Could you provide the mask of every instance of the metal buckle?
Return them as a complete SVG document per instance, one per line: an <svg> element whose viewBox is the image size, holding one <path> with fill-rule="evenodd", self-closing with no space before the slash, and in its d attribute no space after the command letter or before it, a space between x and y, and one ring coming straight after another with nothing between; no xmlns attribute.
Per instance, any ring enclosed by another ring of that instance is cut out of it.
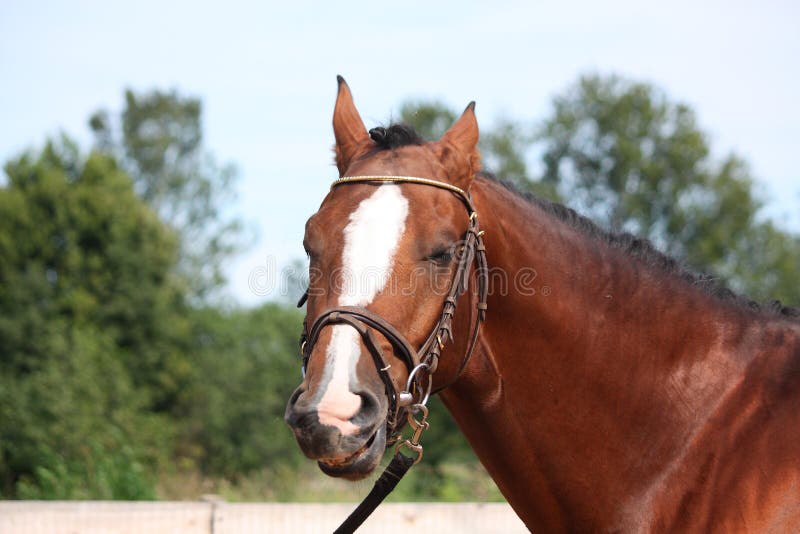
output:
<svg viewBox="0 0 800 534"><path fill-rule="evenodd" d="M414 431L411 437L397 444L395 448L395 454L399 453L402 448L407 448L416 454L415 458L412 465L414 465L421 461L423 454L423 448L420 442L422 433L430 427L429 423L427 422L428 410L424 404L414 404L407 414L407 420L409 425ZM417 420L414 416L415 413L422 413L420 420Z"/></svg>

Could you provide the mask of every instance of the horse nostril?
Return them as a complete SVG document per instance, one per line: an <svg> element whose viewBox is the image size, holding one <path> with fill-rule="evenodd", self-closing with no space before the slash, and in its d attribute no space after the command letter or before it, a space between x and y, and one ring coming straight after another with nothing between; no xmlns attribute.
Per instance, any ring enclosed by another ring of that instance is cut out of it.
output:
<svg viewBox="0 0 800 534"><path fill-rule="evenodd" d="M363 425L373 423L378 416L381 409L380 403L378 399L374 394L367 392L361 392L356 394L361 398L361 405L358 413L351 419L355 422Z"/></svg>
<svg viewBox="0 0 800 534"><path fill-rule="evenodd" d="M290 406L294 406L299 398L305 391L305 390L299 387L293 392L288 402L289 407Z"/></svg>
<svg viewBox="0 0 800 534"><path fill-rule="evenodd" d="M302 425L304 421L309 421L309 412L308 407L301 398L305 392L304 388L298 387L293 393L287 403L284 418L287 424L294 428Z"/></svg>

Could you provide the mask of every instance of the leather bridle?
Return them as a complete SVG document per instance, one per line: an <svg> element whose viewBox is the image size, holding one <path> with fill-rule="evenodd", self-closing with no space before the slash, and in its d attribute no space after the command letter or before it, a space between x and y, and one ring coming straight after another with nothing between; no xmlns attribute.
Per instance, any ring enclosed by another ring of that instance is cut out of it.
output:
<svg viewBox="0 0 800 534"><path fill-rule="evenodd" d="M352 183L408 183L430 186L450 191L457 195L468 211L469 221L460 249L457 253L457 264L449 290L443 302L441 315L425 342L417 351L396 328L384 319L366 308L354 306L342 306L329 309L320 314L309 329L305 321L300 343L304 373L313 348L325 326L336 324L346 324L358 331L373 360L385 387L389 405L387 420L387 444L397 440L402 428L403 412L407 406L424 406L431 392L433 374L437 369L441 353L447 341L453 341L452 322L458 299L468 289L470 277L470 265L476 263L477 293L477 315L467 348L454 378L450 382L436 387L435 393L447 387L457 380L473 353L487 308L488 274L486 251L478 222L478 217L470 196L466 191L447 183L426 178L403 176L347 176L334 181L331 188ZM408 379L405 390L397 392L389 374L390 365L372 331L377 331L390 342L395 352L408 368ZM308 295L307 291L298 304L302 306Z"/></svg>

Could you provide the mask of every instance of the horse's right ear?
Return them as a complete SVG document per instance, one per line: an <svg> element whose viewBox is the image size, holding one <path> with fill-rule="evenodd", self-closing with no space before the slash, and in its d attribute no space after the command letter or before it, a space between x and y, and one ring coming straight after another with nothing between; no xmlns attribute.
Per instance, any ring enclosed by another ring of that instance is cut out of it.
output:
<svg viewBox="0 0 800 534"><path fill-rule="evenodd" d="M333 126L336 143L335 148L335 157L340 176L345 173L352 160L358 153L362 144L369 140L369 135L359 114L354 104L350 90L343 77L337 75L338 87L338 93L333 116Z"/></svg>
<svg viewBox="0 0 800 534"><path fill-rule="evenodd" d="M452 182L463 189L468 189L474 175L480 168L480 156L477 146L479 138L479 130L474 111L475 107L474 101L467 106L462 115L456 122L442 137L439 141L434 144L436 153L447 171Z"/></svg>

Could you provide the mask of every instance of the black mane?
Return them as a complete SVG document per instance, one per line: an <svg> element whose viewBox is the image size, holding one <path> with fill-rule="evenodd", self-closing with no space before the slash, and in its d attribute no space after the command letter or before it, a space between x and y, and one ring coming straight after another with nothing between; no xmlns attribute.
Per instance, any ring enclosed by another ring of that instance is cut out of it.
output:
<svg viewBox="0 0 800 534"><path fill-rule="evenodd" d="M790 317L800 317L800 308L785 306L777 299L761 304L747 297L735 293L717 278L707 274L693 272L678 261L659 251L649 240L637 237L627 232L616 233L605 230L589 219L562 205L539 197L529 192L520 191L515 185L482 171L479 175L498 184L589 237L621 250L639 261L664 273L678 277L718 299L743 309Z"/></svg>
<svg viewBox="0 0 800 534"><path fill-rule="evenodd" d="M412 126L402 123L398 124L392 124L387 127L377 127L369 130L369 134L379 149L393 149L410 145L423 145L426 141Z"/></svg>

